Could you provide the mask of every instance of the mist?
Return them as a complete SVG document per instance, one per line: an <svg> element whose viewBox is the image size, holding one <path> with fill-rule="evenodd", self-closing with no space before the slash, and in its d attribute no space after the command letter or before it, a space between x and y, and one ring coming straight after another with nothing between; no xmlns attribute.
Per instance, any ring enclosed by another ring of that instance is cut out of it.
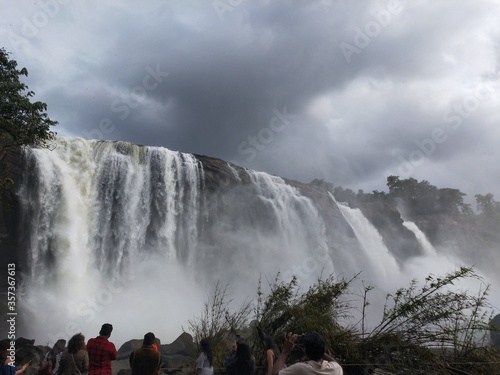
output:
<svg viewBox="0 0 500 375"><path fill-rule="evenodd" d="M332 275L349 279L360 272L352 287L354 293L361 291L363 281L375 287L368 325L376 324L381 315L385 294L407 286L412 279L423 281L428 274L443 275L469 265L452 249L434 249L414 223L404 223L415 234L421 245L420 253L402 260L388 250L379 233L360 211L335 202L333 197L318 202L299 184L293 185L279 177L229 164L225 161L175 152L164 148L139 146L123 142L101 142L59 137L52 150L26 150L27 166L20 194L26 233L24 242L28 271L22 303L25 316L24 335L49 344L81 331L87 338L95 336L104 322L114 324L112 339L118 346L151 330L164 343L169 343L189 328L188 321L202 314L204 304L212 296L217 282L228 286L228 295L235 309L243 302L255 302L259 280L266 291L279 273L280 280L289 281L294 275L303 291L319 279ZM456 287L476 292L482 284L467 280ZM499 286L497 274L484 274L484 281ZM498 306L498 292L494 288L491 301Z"/></svg>

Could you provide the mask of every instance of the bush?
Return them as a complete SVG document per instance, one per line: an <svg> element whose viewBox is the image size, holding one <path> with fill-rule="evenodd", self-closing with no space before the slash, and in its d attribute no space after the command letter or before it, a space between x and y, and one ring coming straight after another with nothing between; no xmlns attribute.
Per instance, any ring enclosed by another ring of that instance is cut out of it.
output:
<svg viewBox="0 0 500 375"><path fill-rule="evenodd" d="M489 286L483 284L476 296L453 286L463 279L472 279L482 281L473 269L464 267L443 277L429 275L421 288L414 279L407 288L400 288L393 294L387 295L382 320L371 332L366 332L365 320L369 303L368 296L374 287L366 286L361 301L363 317L359 323L345 328L340 322L350 317L353 301L349 288L358 275L351 279L338 279L332 276L319 280L306 291L301 291L296 278L286 281L280 280L279 273L269 287L269 293L265 294L259 284L252 323L248 317L252 304L245 304L231 313L228 290L217 284L213 298L206 303L203 315L189 322L196 338L209 336L215 338L214 354L218 359L217 366L221 367L228 353L227 338L239 331L252 345L255 357L259 359L263 350L260 336L256 326L266 334L273 336L280 347L287 332L300 333L316 331L324 336L328 350L343 364L345 374L369 374L379 368L394 374L484 374L495 375L500 374L500 351L490 346L487 335L492 314L487 299ZM288 359L289 363L300 360L304 353L296 349Z"/></svg>

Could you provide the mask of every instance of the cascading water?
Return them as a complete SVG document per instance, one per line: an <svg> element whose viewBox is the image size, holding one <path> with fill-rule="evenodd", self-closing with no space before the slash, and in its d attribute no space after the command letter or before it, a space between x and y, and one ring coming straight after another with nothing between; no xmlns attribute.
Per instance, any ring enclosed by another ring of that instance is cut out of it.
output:
<svg viewBox="0 0 500 375"><path fill-rule="evenodd" d="M387 292L413 278L423 279L429 272L441 273L456 269L457 263L450 258L427 252L400 264L386 247L380 235L360 211L339 204L328 198L320 203L283 179L261 172L250 171L224 162L156 147L139 146L124 142L108 142L61 138L56 140L53 150L27 149L24 181L19 192L23 233L21 247L25 253L27 274L23 310L28 322L27 335L43 343L51 343L81 331L88 337L96 335L102 323L109 322L115 326L113 340L119 344L152 330L164 343L176 338L190 319L200 314L217 281L228 284L234 302L255 298L259 277L272 281L279 271L285 280L295 274L304 288L320 277L334 273L350 277L363 270L362 277Z"/></svg>
<svg viewBox="0 0 500 375"><path fill-rule="evenodd" d="M434 247L430 242L425 235L418 227L415 223L408 221L403 222L404 226L414 233L421 246L424 251L424 254L431 256L436 256L437 255L436 251Z"/></svg>
<svg viewBox="0 0 500 375"><path fill-rule="evenodd" d="M379 286L386 290L396 283L399 273L399 268L396 259L389 251L385 245L381 236L373 225L367 220L359 209L353 209L339 203L339 208L346 219L352 227L357 237L360 242L363 253L359 255L358 262L358 266L368 280L373 280L377 286Z"/></svg>
<svg viewBox="0 0 500 375"><path fill-rule="evenodd" d="M25 305L34 309L32 329L37 336L52 340L73 334L72 330L86 330L93 334L103 319L118 320L120 315L132 317L126 324L135 325L139 315L147 319L154 315L159 322L172 316L186 314L185 308L194 308L194 303L179 304L173 312L161 311L166 307L164 290L184 292L196 299L196 289L190 287L190 276L182 274L182 279L177 280L179 269L172 266L180 254L189 257L196 252L198 220L203 202L199 194L204 172L193 156L159 148L137 146L121 142L117 143L59 139L53 151L33 149L27 151L27 173L20 192L23 204L24 226L27 230L24 245L28 249L26 262L30 273L28 281L29 287ZM163 265L155 268L154 262Z"/></svg>
<svg viewBox="0 0 500 375"><path fill-rule="evenodd" d="M315 279L320 271L333 273L333 265L329 258L324 222L312 202L280 178L259 172L240 170L225 164L235 184L216 204L207 196L203 164L194 156L159 148L138 146L123 142L86 141L81 139L57 139L54 150L26 149L26 173L20 192L25 232L23 247L26 251L26 264L29 271L27 294L24 299L25 311L33 311L29 326L31 335L52 342L80 331L93 336L104 321L110 321L117 327L113 336L118 341L142 336L144 332L153 331L160 337L174 339L181 331L187 320L200 313L204 302L218 280L230 283L231 290L243 299L254 298L260 274L272 280L278 271L292 275L292 270L301 270L305 260L319 248L323 251L321 262L312 267L310 261L301 276L305 283L308 278Z"/></svg>
<svg viewBox="0 0 500 375"><path fill-rule="evenodd" d="M384 297L382 292L389 291L393 292L395 287L406 287L412 279L422 282L429 274L443 275L454 271L465 265L456 256L445 249L441 249L439 254L422 231L412 222L404 221L403 225L414 233L423 250L421 254L407 259L400 265L388 250L376 229L363 215L359 209L353 209L343 204L338 204L342 213L353 229L362 246L365 261L359 265L363 265L363 277L376 287L372 303L380 308ZM449 285L448 289L462 289L476 292L484 288L483 281L467 279L458 281L453 287ZM492 296L493 306L498 300L498 294L495 290ZM368 324L375 324L379 321L368 318ZM485 282L489 279L476 270L479 275L483 277Z"/></svg>

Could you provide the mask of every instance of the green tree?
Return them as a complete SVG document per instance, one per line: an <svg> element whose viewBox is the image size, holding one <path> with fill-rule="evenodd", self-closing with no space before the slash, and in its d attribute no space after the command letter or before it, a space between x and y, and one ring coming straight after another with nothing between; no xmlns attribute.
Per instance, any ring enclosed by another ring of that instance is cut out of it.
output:
<svg viewBox="0 0 500 375"><path fill-rule="evenodd" d="M447 188L442 188L438 190L439 212L446 213L454 215L459 215L460 213L467 214L471 214L472 212L469 204L464 203L463 198L467 195L461 192L457 189Z"/></svg>
<svg viewBox="0 0 500 375"><path fill-rule="evenodd" d="M20 81L20 76L28 76L27 68L17 69L17 61L9 59L9 54L3 47L0 50L0 150L12 147L31 145L42 147L47 147L49 141L54 138L55 133L49 129L58 123L50 119L46 112L47 108L47 104L39 101L31 102L35 92L28 90L28 86Z"/></svg>
<svg viewBox="0 0 500 375"><path fill-rule="evenodd" d="M338 186L333 189L333 194L337 202L344 202L348 203L350 207L357 207L358 205L358 199L355 192L350 189L345 189L342 187Z"/></svg>
<svg viewBox="0 0 500 375"><path fill-rule="evenodd" d="M492 216L497 206L497 202L495 202L493 194L489 193L485 195L477 194L475 196L477 205L477 209L483 214L487 216Z"/></svg>
<svg viewBox="0 0 500 375"><path fill-rule="evenodd" d="M456 189L448 188L439 189L425 180L421 181L411 178L401 180L398 176L389 176L387 179L387 185L389 189L389 197L401 199L409 211L409 215L436 214L449 214L457 216L462 214L466 215L470 215L472 211L469 204L464 203L464 199L465 194Z"/></svg>

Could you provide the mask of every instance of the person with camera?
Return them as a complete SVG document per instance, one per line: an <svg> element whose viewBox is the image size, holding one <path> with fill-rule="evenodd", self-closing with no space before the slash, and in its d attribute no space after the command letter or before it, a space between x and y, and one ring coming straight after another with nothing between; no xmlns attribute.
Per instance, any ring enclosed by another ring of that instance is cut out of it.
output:
<svg viewBox="0 0 500 375"><path fill-rule="evenodd" d="M319 374L330 375L343 375L343 369L335 359L325 352L325 344L323 338L316 332L310 332L303 335L299 335L290 333L286 336L283 349L273 367L273 375L315 375ZM302 345L304 349L307 358L306 361L296 363L284 368L286 358L296 344Z"/></svg>

